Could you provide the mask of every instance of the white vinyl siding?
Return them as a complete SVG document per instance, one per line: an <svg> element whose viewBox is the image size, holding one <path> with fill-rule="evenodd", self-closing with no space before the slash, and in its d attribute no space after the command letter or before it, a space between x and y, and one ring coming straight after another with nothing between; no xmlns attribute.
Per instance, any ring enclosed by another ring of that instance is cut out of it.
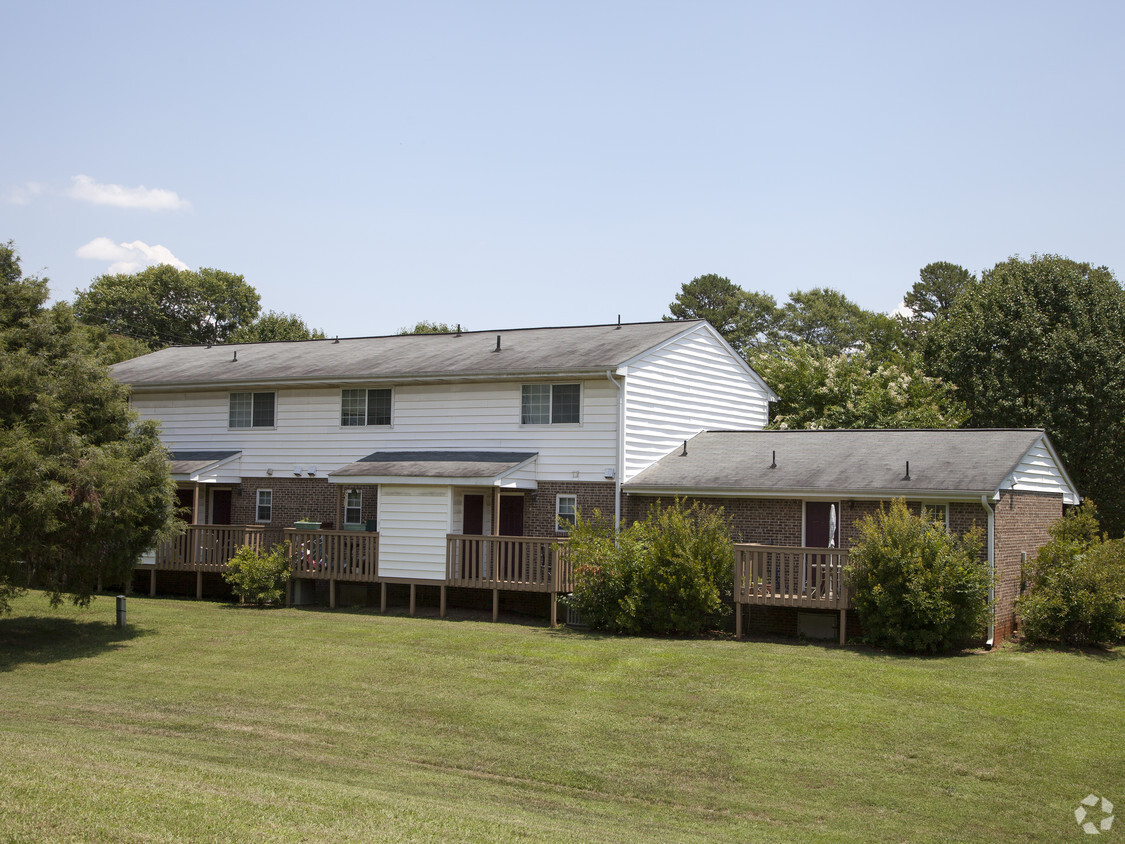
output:
<svg viewBox="0 0 1125 844"><path fill-rule="evenodd" d="M760 430L768 423L768 391L702 326L690 334L676 339L649 353L629 366L625 384L626 417L624 482L702 430Z"/></svg>
<svg viewBox="0 0 1125 844"><path fill-rule="evenodd" d="M379 568L381 576L406 578L443 580L445 576L446 538L452 523L452 491L450 487L428 487L401 485L382 485L379 490L378 505L379 545Z"/></svg>
<svg viewBox="0 0 1125 844"><path fill-rule="evenodd" d="M538 480L604 480L605 468L614 466L616 439L616 388L605 378L582 382L582 425L521 426L521 385L517 383L427 384L394 387L394 427L340 427L341 389L308 387L277 391L278 426L268 431L227 428L228 392L192 392L134 393L134 407L143 418L162 421L162 441L172 450L241 450L239 464L242 477L264 477L268 468L287 477L295 467L317 466L317 478L376 451L437 449L494 450L538 453L533 470Z"/></svg>
<svg viewBox="0 0 1125 844"><path fill-rule="evenodd" d="M1079 504L1078 496L1071 489L1044 439L1040 438L1022 458L1014 469L1000 486L1001 490L1013 489L1017 491L1040 492L1062 494L1064 502L1068 504Z"/></svg>

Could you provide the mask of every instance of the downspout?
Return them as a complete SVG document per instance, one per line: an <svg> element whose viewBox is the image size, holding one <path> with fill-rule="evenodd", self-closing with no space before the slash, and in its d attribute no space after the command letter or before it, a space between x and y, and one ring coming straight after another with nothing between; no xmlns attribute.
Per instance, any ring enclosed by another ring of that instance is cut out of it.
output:
<svg viewBox="0 0 1125 844"><path fill-rule="evenodd" d="M993 604L995 597L995 512L989 502L987 495L981 495L982 506L988 511L987 534L987 556L989 567L989 586L988 599L990 606L989 621L987 629L986 647L990 649L994 646L995 626L995 608Z"/></svg>
<svg viewBox="0 0 1125 844"><path fill-rule="evenodd" d="M614 476L615 484L615 503L614 524L615 532L620 530L621 513L622 481L624 457L624 409L623 384L615 379L611 370L606 370L606 377L617 389L617 434Z"/></svg>

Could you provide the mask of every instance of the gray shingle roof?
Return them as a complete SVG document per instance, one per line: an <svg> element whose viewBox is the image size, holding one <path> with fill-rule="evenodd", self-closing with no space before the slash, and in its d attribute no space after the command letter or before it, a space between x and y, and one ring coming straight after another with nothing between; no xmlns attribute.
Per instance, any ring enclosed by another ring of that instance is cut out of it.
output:
<svg viewBox="0 0 1125 844"><path fill-rule="evenodd" d="M238 455L240 451L173 451L170 455L170 471L172 475L192 474L228 458Z"/></svg>
<svg viewBox="0 0 1125 844"><path fill-rule="evenodd" d="M700 324L701 320L573 327L524 329L433 335L407 335L345 339L204 346L171 347L113 366L114 377L137 388L167 386L216 384L266 384L279 382L399 379L484 376L514 376L562 373L597 372L613 368ZM499 335L501 352L495 351Z"/></svg>
<svg viewBox="0 0 1125 844"><path fill-rule="evenodd" d="M534 452L438 451L385 451L374 453L330 473L329 477L427 477L450 478L492 478L511 470L538 455Z"/></svg>
<svg viewBox="0 0 1125 844"><path fill-rule="evenodd" d="M710 490L760 494L806 492L903 495L922 492L993 493L1044 432L1036 429L864 430L827 430L704 432L688 441L686 457L677 449L624 484L625 490ZM905 480L908 460L911 479ZM776 468L770 468L776 456Z"/></svg>

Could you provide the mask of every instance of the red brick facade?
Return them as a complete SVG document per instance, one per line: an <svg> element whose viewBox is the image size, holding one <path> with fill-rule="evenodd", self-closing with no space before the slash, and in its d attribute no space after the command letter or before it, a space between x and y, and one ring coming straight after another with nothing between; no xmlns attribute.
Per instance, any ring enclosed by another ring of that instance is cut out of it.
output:
<svg viewBox="0 0 1125 844"><path fill-rule="evenodd" d="M1062 495L1041 493L1002 491L999 502L994 504L995 518L995 541L994 556L997 576L995 622L995 641L1000 642L1015 632L1016 622L1015 603L1020 593L1023 554L1032 560L1040 548L1050 540L1049 527L1063 515Z"/></svg>
<svg viewBox="0 0 1125 844"><path fill-rule="evenodd" d="M612 520L615 510L615 482L590 482L576 481L570 482L544 481L539 483L535 493L525 493L524 532L526 536L545 537L564 536L556 531L556 501L559 494L570 494L576 496L578 508L585 518L591 518L595 510Z"/></svg>

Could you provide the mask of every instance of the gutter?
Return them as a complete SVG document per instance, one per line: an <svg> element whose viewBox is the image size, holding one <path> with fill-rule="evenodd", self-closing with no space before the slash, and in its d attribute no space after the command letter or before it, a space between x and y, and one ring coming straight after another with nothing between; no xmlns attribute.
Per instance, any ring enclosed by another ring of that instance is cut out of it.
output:
<svg viewBox="0 0 1125 844"><path fill-rule="evenodd" d="M623 384L615 379L611 371L606 369L605 376L617 388L617 428L616 451L614 477L615 483L615 502L614 525L615 532L620 530L622 489L622 479L624 464L624 407Z"/></svg>
<svg viewBox="0 0 1125 844"><path fill-rule="evenodd" d="M981 495L981 503L988 513L987 532L987 556L990 576L988 598L991 606L995 598L995 512L990 503L988 495ZM994 604L990 610L989 621L987 631L986 647L990 649L994 646L995 630L995 609Z"/></svg>

